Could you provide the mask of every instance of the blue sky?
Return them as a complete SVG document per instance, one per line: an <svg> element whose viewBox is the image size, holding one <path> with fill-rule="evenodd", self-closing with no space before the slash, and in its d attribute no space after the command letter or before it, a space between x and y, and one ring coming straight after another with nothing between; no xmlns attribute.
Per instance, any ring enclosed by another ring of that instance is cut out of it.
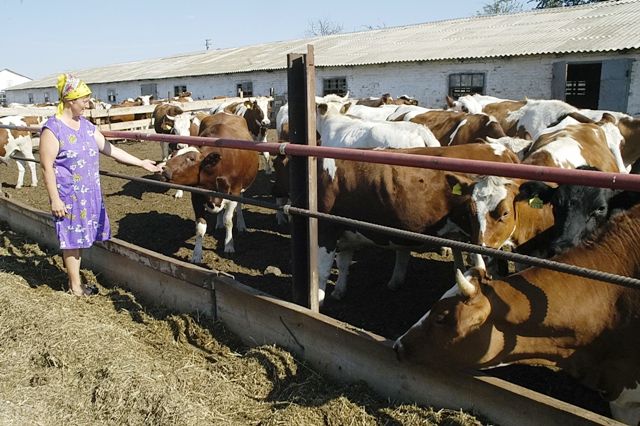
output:
<svg viewBox="0 0 640 426"><path fill-rule="evenodd" d="M34 79L62 72L205 50L205 39L210 39L212 48L227 48L307 37L311 22L323 20L342 26L344 32L358 31L373 27L386 27L474 16L490 0L456 0L352 1L344 0L254 1L176 0L170 1L120 0L98 1L59 0L54 2L43 0L2 0L2 41L0 45L0 70L5 68Z"/></svg>

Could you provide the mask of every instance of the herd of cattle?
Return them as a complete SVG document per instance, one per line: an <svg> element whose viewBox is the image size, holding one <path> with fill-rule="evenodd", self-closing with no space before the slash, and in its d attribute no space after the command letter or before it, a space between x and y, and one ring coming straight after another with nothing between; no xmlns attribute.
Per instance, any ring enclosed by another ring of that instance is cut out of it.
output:
<svg viewBox="0 0 640 426"><path fill-rule="evenodd" d="M318 159L318 211L353 218L413 232L452 237L495 249L509 247L513 250L620 275L639 277L640 265L640 197L634 192L550 183L326 158ZM640 422L640 291L533 267L497 279L499 272L487 269L482 258L474 255L471 269L456 272L456 285L441 298L423 318L394 343L399 360L462 367L485 368L512 363L544 365L562 368L608 398L614 418L633 424ZM448 98L446 109L427 109L408 97L395 100L388 96L365 100L330 95L316 98L316 130L320 146L386 150L410 154L621 173L634 173L640 157L640 119L619 112L578 109L558 100L508 100L482 95L468 95L455 100ZM163 180L239 196L250 186L258 174L260 160L266 172L276 171L273 194L279 204L287 204L290 177L287 156L261 156L255 151L178 145L165 148ZM156 133L228 138L264 142L270 124L267 98L252 98L242 102L226 103L207 113L184 112L178 104L158 103L152 115ZM423 249L408 241L321 221L319 225L319 301L325 300L326 283L335 260L339 275L330 297L342 298L347 290L348 272L355 249L365 244L383 245L396 250L396 264L387 286L395 290L404 283L411 250ZM192 193L192 203L196 220L196 244L191 261L202 261L202 240L207 228L205 212L219 212L218 225L226 228L224 252L234 253L233 220L235 212L238 232L245 228L240 202ZM275 125L280 140L288 141L288 104L279 109ZM0 132L1 158L6 159L12 142ZM25 167L21 167L18 183L21 187Z"/></svg>

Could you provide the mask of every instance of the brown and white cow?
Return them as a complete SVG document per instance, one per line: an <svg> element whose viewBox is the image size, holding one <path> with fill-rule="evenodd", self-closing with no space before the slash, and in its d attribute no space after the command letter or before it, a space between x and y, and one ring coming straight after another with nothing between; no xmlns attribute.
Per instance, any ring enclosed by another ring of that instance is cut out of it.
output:
<svg viewBox="0 0 640 426"><path fill-rule="evenodd" d="M500 124L492 117L484 113L474 114L444 110L433 110L413 116L409 121L422 125L428 128L440 142L443 146L452 145L459 145L473 142L477 139L485 139L489 137L497 139L506 136Z"/></svg>
<svg viewBox="0 0 640 426"><path fill-rule="evenodd" d="M20 130L11 130L2 128L0 131L0 161L8 165L10 161L10 156L16 152L26 159L34 160L33 151L33 144L30 131ZM18 171L18 176L16 184L16 188L22 188L24 184L25 166L25 162L28 165L31 176L31 186L34 187L38 185L38 180L35 162L16 159ZM21 116L7 116L0 119L0 124L19 126L28 126Z"/></svg>
<svg viewBox="0 0 640 426"><path fill-rule="evenodd" d="M162 174L164 180L174 183L207 189L238 196L252 184L258 172L258 154L254 151L206 146L198 148L192 146L179 150L176 155L167 162ZM229 253L235 252L232 229L234 211L237 212L237 231L246 230L240 202L192 193L192 203L196 220L196 242L191 262L198 263L202 261L202 241L207 229L205 211L218 213L224 210L223 223L226 230L224 252ZM242 117L225 113L218 113L204 118L200 126L199 136L246 140L253 140Z"/></svg>
<svg viewBox="0 0 640 426"><path fill-rule="evenodd" d="M372 97L360 99L355 102L356 105L362 105L372 107L379 107L383 105L395 105L395 102L390 93L386 93L379 97Z"/></svg>
<svg viewBox="0 0 640 426"><path fill-rule="evenodd" d="M521 194L520 187L525 180L491 176L481 178L469 186L462 184L462 191L470 196L470 208L471 242L498 249L504 246L514 248L523 244L554 225L553 212L550 204L545 204L540 208L531 202L528 192ZM524 164L575 169L581 166L592 166L602 171L619 172L616 156L609 147L620 143L621 137L615 126L605 120L597 124L573 124L554 132L542 135L529 149L528 154L522 162Z"/></svg>
<svg viewBox="0 0 640 426"><path fill-rule="evenodd" d="M335 215L350 217L369 222L418 233L437 233L446 227L450 213L467 201L468 197L457 195L452 186L459 181L470 181L472 177L440 170L422 169L324 158L318 161L318 211ZM356 232L345 227L322 220L319 224L319 301L324 300L326 284L335 256L339 271L333 297L339 299L345 295L347 285L348 271L355 247L365 244L376 244L396 249L396 263L392 277L388 284L389 288L396 289L404 282L410 249L406 240L363 232ZM462 146L405 149L389 151L413 154L517 163L517 156L500 145L482 144L470 144Z"/></svg>
<svg viewBox="0 0 640 426"><path fill-rule="evenodd" d="M562 369L589 387L598 391L608 400L614 418L631 425L640 423L640 293L640 289L623 287L541 268L533 267L499 280L488 279L483 263L463 274L459 270L456 275L457 285L443 295L424 316L395 342L394 348L400 360L439 366L452 366L458 368L486 368L509 364L536 365ZM640 270L640 205L612 219L598 237L555 258L564 263L637 278Z"/></svg>
<svg viewBox="0 0 640 426"><path fill-rule="evenodd" d="M271 124L269 117L269 106L270 98L266 97L256 97L241 101L224 102L216 107L211 109L211 114L225 112L241 116L245 119L250 133L255 142L267 142L267 131ZM264 169L266 174L272 173L272 169L269 152L263 152L261 159L262 164L260 168Z"/></svg>

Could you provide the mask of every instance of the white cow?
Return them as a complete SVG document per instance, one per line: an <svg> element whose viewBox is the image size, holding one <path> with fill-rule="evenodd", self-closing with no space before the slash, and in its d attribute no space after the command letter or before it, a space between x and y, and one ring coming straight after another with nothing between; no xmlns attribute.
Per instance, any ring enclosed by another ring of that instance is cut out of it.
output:
<svg viewBox="0 0 640 426"><path fill-rule="evenodd" d="M410 122L366 121L345 115L349 107L338 102L317 103L316 124L316 130L320 134L322 146L357 148L396 148L429 147L441 146L439 142L431 132L426 127Z"/></svg>

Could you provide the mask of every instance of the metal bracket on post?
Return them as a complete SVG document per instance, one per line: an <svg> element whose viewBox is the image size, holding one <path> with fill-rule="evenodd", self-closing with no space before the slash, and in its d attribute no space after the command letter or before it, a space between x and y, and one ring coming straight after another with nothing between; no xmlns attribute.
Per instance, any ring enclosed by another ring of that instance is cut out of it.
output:
<svg viewBox="0 0 640 426"><path fill-rule="evenodd" d="M307 54L287 54L287 64L289 115L289 135L291 143L316 146L315 107L315 71L313 46L307 45ZM293 302L309 308L315 312L319 312L318 295L318 278L317 255L318 246L317 227L317 219L303 217L293 215L291 222L293 277ZM317 158L311 157L293 156L290 162L290 181L291 205L317 212Z"/></svg>

